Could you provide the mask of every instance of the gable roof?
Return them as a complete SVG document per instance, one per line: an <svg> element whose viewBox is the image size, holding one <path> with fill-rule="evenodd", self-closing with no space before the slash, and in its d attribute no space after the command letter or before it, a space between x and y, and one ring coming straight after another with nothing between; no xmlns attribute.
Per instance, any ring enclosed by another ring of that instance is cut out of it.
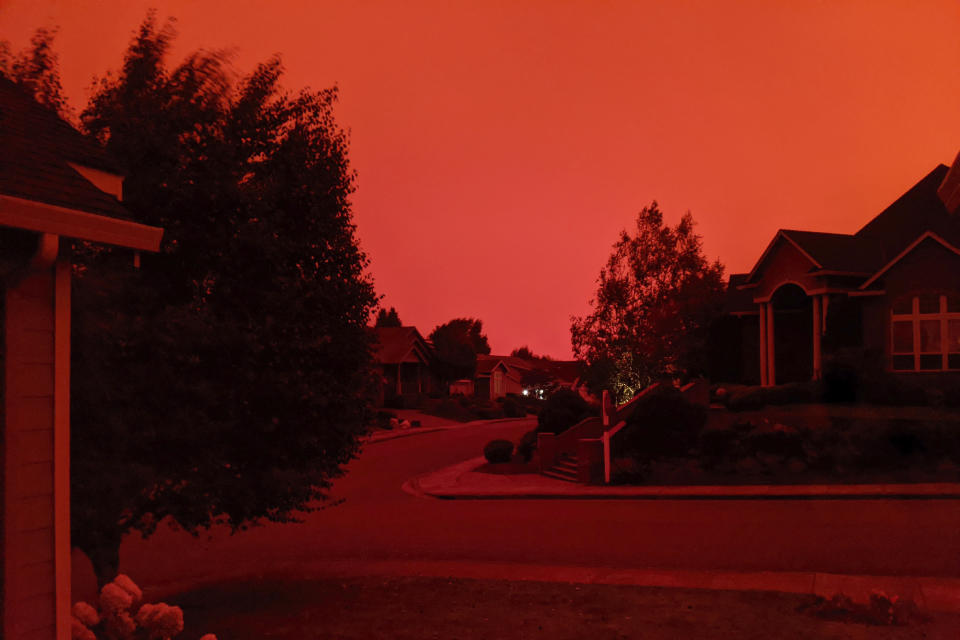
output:
<svg viewBox="0 0 960 640"><path fill-rule="evenodd" d="M131 221L129 214L115 197L97 187L74 167L78 167L89 175L98 172L119 184L121 178L115 164L94 141L84 136L51 110L41 105L19 86L0 74L0 225L151 251L158 251L164 230Z"/></svg>
<svg viewBox="0 0 960 640"><path fill-rule="evenodd" d="M375 360L381 364L397 364L403 362L421 361L426 364L432 357L432 350L415 327L409 326L405 327L377 327L373 329L377 340L374 352Z"/></svg>
<svg viewBox="0 0 960 640"><path fill-rule="evenodd" d="M917 238L895 257L875 273L859 287L862 290L866 289L896 264L921 245L926 240L930 240L938 243L947 250L957 255L960 255L960 249L945 240L932 231L927 231Z"/></svg>
<svg viewBox="0 0 960 640"><path fill-rule="evenodd" d="M878 242L871 238L858 237L853 235L784 229L780 232L785 235L813 261L820 270L869 274L882 263L878 252L881 248Z"/></svg>
<svg viewBox="0 0 960 640"><path fill-rule="evenodd" d="M949 169L946 165L940 164L869 222L855 234L858 238L869 239L879 244L884 258L881 266L894 257L926 231L932 231L953 244L960 242L960 221L949 213L937 191L946 178Z"/></svg>
<svg viewBox="0 0 960 640"><path fill-rule="evenodd" d="M118 175L120 170L95 141L84 136L52 111L40 105L20 87L0 74L0 193L7 195L122 219L129 219L129 214L114 197L97 188L70 166L70 162Z"/></svg>

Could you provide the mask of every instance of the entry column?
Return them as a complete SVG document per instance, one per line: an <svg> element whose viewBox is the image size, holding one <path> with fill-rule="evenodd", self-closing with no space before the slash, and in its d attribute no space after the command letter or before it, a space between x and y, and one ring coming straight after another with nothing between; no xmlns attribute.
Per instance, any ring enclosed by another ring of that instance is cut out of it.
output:
<svg viewBox="0 0 960 640"><path fill-rule="evenodd" d="M759 343L760 365L760 382L761 386L767 386L767 352L766 329L766 319L767 307L766 303L760 303L759 308Z"/></svg>
<svg viewBox="0 0 960 640"><path fill-rule="evenodd" d="M822 375L821 350L822 317L821 308L821 299L819 295L812 296L812 346L813 352L812 356L813 370L812 375L814 380L819 380Z"/></svg>
<svg viewBox="0 0 960 640"><path fill-rule="evenodd" d="M767 309L766 316L766 336L767 368L767 386L776 386L775 361L775 331L774 322L775 310L771 301L765 304Z"/></svg>

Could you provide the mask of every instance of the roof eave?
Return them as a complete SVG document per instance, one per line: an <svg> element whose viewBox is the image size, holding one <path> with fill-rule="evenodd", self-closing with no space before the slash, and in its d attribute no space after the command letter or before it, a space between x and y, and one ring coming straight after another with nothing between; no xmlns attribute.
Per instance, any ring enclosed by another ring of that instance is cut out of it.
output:
<svg viewBox="0 0 960 640"><path fill-rule="evenodd" d="M0 195L0 225L84 240L134 249L155 252L159 250L164 229L97 214L7 195Z"/></svg>

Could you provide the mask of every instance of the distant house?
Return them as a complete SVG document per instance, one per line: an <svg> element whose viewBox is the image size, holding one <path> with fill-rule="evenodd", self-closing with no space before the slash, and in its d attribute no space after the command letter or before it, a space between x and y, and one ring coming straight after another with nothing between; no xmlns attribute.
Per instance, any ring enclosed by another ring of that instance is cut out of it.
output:
<svg viewBox="0 0 960 640"><path fill-rule="evenodd" d="M101 149L4 77L0 76L0 267L3 349L2 412L0 416L0 484L3 502L0 511L0 637L10 640L71 637L70 449L71 238L153 252L158 250L163 230L132 222L120 203L123 177Z"/></svg>
<svg viewBox="0 0 960 640"><path fill-rule="evenodd" d="M960 154L951 167L939 165L854 235L783 229L777 232L750 272L730 275L725 316L720 332L718 366L713 378L770 385L821 378L825 352L843 349L858 353L890 372L931 385L960 385Z"/></svg>
<svg viewBox="0 0 960 640"><path fill-rule="evenodd" d="M534 391L532 380L549 380L552 386L574 387L579 375L579 363L574 361L558 361L541 359L529 360L513 356L478 355L474 383L474 395L492 400L511 394L520 395Z"/></svg>
<svg viewBox="0 0 960 640"><path fill-rule="evenodd" d="M474 379L474 396L491 400L503 397L509 394L521 394L523 390L522 378L524 373L530 370L531 366L528 361L509 356L478 355Z"/></svg>
<svg viewBox="0 0 960 640"><path fill-rule="evenodd" d="M438 384L434 369L435 358L432 347L422 336L416 328L412 327L377 327L373 329L376 337L375 358L380 373L379 405L394 404L399 398L411 400L423 394L428 394L438 390Z"/></svg>

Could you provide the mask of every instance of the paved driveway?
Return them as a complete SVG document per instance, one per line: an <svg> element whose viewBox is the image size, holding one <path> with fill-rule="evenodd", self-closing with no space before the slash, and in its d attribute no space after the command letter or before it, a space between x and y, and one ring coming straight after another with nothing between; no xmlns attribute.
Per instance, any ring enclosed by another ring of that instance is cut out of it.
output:
<svg viewBox="0 0 960 640"><path fill-rule="evenodd" d="M508 563L637 569L646 568L747 571L811 571L872 575L960 576L960 501L948 500L438 500L413 497L400 489L406 479L478 455L484 443L496 437L517 438L534 424L530 420L479 425L371 443L334 490L334 497L347 499L343 505L306 516L305 524L269 525L231 536L220 529L198 539L163 528L146 541L130 536L121 548L121 570L146 587L167 589L212 580L269 573L291 575L321 574L329 567L358 566L377 561L476 563ZM92 582L88 564L79 553L75 555L74 585L78 598L89 593Z"/></svg>

